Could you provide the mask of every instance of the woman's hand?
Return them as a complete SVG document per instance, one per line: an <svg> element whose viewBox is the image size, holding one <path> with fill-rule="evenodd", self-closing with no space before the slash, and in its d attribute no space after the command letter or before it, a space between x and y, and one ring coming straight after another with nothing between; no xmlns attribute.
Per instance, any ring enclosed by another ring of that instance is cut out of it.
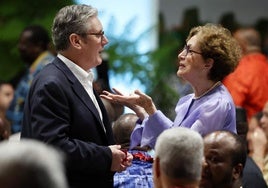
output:
<svg viewBox="0 0 268 188"><path fill-rule="evenodd" d="M134 93L131 94L127 96L128 95L123 95L120 91L114 88L112 89L116 92L115 93L111 93L107 91L103 91L103 94L100 95L101 97L106 99L112 102L121 104L126 106L131 109L140 117L140 115L141 113L144 117L145 115L143 111L140 107L141 107L145 110L147 114L151 115L155 113L157 110L153 102L151 97L143 93L138 90L135 90Z"/></svg>
<svg viewBox="0 0 268 188"><path fill-rule="evenodd" d="M136 105L136 101L139 97L140 96L133 94L128 95L130 96L124 95L118 90L114 88L113 87L113 91L116 93L112 93L107 91L103 91L103 94L100 95L101 97L106 99L110 101L115 103L119 103L128 107L133 107L131 106Z"/></svg>

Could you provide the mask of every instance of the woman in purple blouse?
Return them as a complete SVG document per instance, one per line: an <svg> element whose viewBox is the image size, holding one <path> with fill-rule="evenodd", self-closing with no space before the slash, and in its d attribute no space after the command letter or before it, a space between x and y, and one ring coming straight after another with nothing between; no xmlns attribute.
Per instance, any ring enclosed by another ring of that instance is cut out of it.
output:
<svg viewBox="0 0 268 188"><path fill-rule="evenodd" d="M118 90L114 89L115 94L104 91L102 97L114 102L117 102L126 106L133 110L140 118L131 136L131 146L142 145L147 145L154 148L156 139L161 132L166 129L179 126L190 128L198 132L203 136L211 132L218 130L227 130L236 133L235 105L229 92L221 82L225 76L232 72L235 68L241 55L241 49L229 31L221 26L212 24L205 25L192 28L186 40L186 44L184 48L178 55L179 63L179 67L176 75L189 82L194 92L181 98L178 102L175 109L176 113L176 117L173 122L165 116L161 111L156 109L151 97L137 90L132 94L128 96L122 95Z"/></svg>

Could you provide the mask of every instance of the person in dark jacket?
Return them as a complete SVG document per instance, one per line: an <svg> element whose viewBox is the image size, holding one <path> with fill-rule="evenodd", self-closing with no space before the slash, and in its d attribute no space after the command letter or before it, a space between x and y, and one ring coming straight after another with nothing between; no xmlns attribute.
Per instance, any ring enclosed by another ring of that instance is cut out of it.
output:
<svg viewBox="0 0 268 188"><path fill-rule="evenodd" d="M113 188L113 176L115 172L121 172L131 165L132 157L130 153L123 152L120 145L114 145L113 135L111 125L105 107L93 88L92 84L94 77L93 73L91 69L102 63L101 53L108 42L108 40L104 34L103 27L97 16L97 10L89 5L71 5L62 8L57 14L54 20L52 28L52 36L53 42L58 53L54 61L50 64L43 68L33 81L25 105L21 138L28 138L37 139L61 149L67 154L67 175L70 188L98 187Z"/></svg>

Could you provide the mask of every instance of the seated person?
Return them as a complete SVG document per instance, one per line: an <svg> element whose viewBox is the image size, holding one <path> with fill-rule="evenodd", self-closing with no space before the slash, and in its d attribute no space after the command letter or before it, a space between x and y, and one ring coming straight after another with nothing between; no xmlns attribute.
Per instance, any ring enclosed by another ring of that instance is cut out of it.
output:
<svg viewBox="0 0 268 188"><path fill-rule="evenodd" d="M248 150L248 152L245 166L243 170L242 185L243 188L252 188L256 187L261 188L267 188L267 185L264 179L262 172L258 166L255 162L251 157ZM254 127L258 127L260 126L258 122L260 118L260 117L259 113L251 117L249 123L247 121L247 117L245 109L237 106L236 111L236 122L237 132L239 136L243 139L247 147L247 135L255 129ZM248 124L252 124L251 126L252 130L251 131ZM253 125L254 122L255 125Z"/></svg>
<svg viewBox="0 0 268 188"><path fill-rule="evenodd" d="M267 185L268 185L268 149L267 151L268 145L268 101L267 101L264 106L262 111L262 115L259 121L260 121L260 127L256 126L256 127L252 133L253 134L248 135L247 137L249 144L250 154L253 159L259 167L261 170Z"/></svg>
<svg viewBox="0 0 268 188"><path fill-rule="evenodd" d="M209 134L204 137L204 158L205 158L203 166L202 175L202 179L200 184L200 188L240 188L242 185L242 179L243 169L245 165L247 156L247 150L243 140L240 136L231 132L227 131L217 131Z"/></svg>
<svg viewBox="0 0 268 188"><path fill-rule="evenodd" d="M0 186L4 188L67 188L67 181L65 176L64 159L64 155L57 150L43 143L33 140L25 140L25 139L18 142L12 142L4 141L0 143L0 167Z"/></svg>
<svg viewBox="0 0 268 188"><path fill-rule="evenodd" d="M199 183L201 178L202 165L203 155L203 141L201 135L195 131L188 128L180 127L175 127L175 128L164 130L157 139L155 147L155 156L154 160L153 167L154 184L155 188L165 188L163 187L173 188L177 187L198 188Z"/></svg>
<svg viewBox="0 0 268 188"><path fill-rule="evenodd" d="M149 152L149 148L145 147L141 148L142 147L136 147L130 150L129 151L130 141L130 136L133 130L138 119L137 115L133 113L127 113L122 115L114 122L113 127L114 138L116 143L120 145L123 150L129 150L128 152L132 154L133 158L132 165L122 172L115 173L114 178L114 187L117 188L121 187L134 188L141 188L139 187L148 188L153 188L153 179L152 170L153 158Z"/></svg>

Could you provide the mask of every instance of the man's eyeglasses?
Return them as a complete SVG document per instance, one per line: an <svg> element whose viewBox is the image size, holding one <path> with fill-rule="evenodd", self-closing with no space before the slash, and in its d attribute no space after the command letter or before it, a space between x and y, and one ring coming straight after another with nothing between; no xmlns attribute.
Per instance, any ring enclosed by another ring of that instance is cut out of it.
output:
<svg viewBox="0 0 268 188"><path fill-rule="evenodd" d="M186 57L190 52L191 54L194 53L202 55L202 53L200 52L195 51L189 48L191 47L189 45L185 45L183 49L180 53L181 53L185 51L187 53L181 55L184 55Z"/></svg>
<svg viewBox="0 0 268 188"><path fill-rule="evenodd" d="M94 35L99 38L103 39L104 37L104 31L103 31L96 33L92 32L90 33L86 33L86 35Z"/></svg>
<svg viewBox="0 0 268 188"><path fill-rule="evenodd" d="M91 32L93 33L88 33L88 35L92 35L99 36L103 37L104 35L104 31L102 31L97 33Z"/></svg>

